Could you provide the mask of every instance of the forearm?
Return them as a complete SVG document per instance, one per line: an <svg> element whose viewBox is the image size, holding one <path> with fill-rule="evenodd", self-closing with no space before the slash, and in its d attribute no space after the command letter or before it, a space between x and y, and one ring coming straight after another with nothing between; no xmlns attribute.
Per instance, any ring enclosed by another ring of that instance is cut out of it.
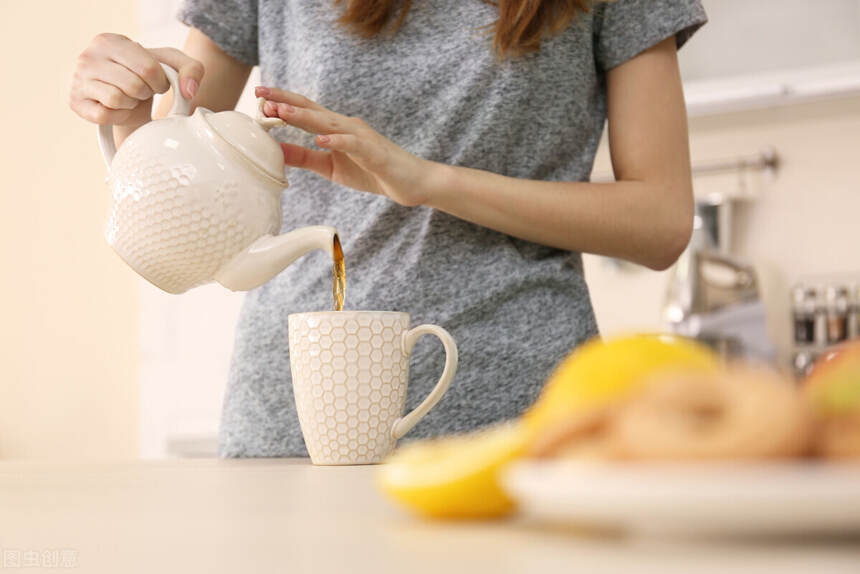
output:
<svg viewBox="0 0 860 574"><path fill-rule="evenodd" d="M432 164L427 181L427 205L468 221L523 239L563 249L622 258L660 270L673 263L688 241L692 223L692 202L688 189L663 189L652 183L629 181L601 184L573 182L548 182L513 178L473 169Z"/></svg>
<svg viewBox="0 0 860 574"><path fill-rule="evenodd" d="M262 112L316 136L317 150L283 142L284 164L312 171L338 184L362 191L383 195L403 206L426 205L479 225L531 241L563 249L607 255L626 259L660 270L674 263L689 241L693 220L693 203L685 110L675 51L675 38L668 38L629 61L610 70L607 75L608 137L616 183L606 184L537 181L518 179L473 169L449 166L421 159L378 133L360 118L341 115L301 95L273 87L258 87L257 95L267 99Z"/></svg>

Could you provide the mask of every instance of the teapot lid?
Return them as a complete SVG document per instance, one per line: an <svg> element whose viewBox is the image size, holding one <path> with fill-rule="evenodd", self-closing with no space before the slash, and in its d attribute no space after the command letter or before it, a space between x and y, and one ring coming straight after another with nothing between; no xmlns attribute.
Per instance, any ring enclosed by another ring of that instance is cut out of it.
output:
<svg viewBox="0 0 860 574"><path fill-rule="evenodd" d="M209 113L204 117L214 131L256 166L274 179L283 184L287 184L284 173L284 161L282 149L276 140L267 131L273 127L287 125L278 118L260 118L256 120L243 113L235 111L223 111L215 113Z"/></svg>

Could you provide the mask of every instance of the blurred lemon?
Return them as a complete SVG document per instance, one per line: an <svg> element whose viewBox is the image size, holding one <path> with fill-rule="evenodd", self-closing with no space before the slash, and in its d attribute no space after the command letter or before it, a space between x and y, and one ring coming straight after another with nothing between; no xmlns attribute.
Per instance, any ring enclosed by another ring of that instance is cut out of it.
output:
<svg viewBox="0 0 860 574"><path fill-rule="evenodd" d="M536 402L524 415L525 424L530 433L537 433L554 425L571 415L609 406L627 398L655 374L672 370L697 371L711 371L719 368L720 361L713 351L701 344L691 340L670 335L646 335L620 337L604 341L595 339L576 349L554 371Z"/></svg>
<svg viewBox="0 0 860 574"><path fill-rule="evenodd" d="M443 518L486 518L504 515L513 510L513 503L499 486L498 474L505 465L523 453L526 441L522 427L518 422L456 437L410 443L400 448L381 466L377 475L378 484L382 491L397 502L426 517Z"/></svg>
<svg viewBox="0 0 860 574"><path fill-rule="evenodd" d="M628 396L653 374L674 369L689 371L718 369L719 362L715 355L703 345L672 336L642 335L616 339L608 342L595 341L588 343L565 359L552 375L538 400L522 419L511 424L456 437L411 443L397 450L380 469L377 476L379 488L391 498L423 516L439 518L484 518L502 516L513 510L514 504L499 485L498 475L510 461L522 456L542 431L572 415L607 406Z"/></svg>

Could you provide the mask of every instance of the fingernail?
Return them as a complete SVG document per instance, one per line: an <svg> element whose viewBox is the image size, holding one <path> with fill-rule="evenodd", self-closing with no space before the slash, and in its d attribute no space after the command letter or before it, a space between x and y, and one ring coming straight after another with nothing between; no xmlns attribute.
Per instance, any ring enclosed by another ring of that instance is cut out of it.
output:
<svg viewBox="0 0 860 574"><path fill-rule="evenodd" d="M260 97L268 97L270 94L270 89L267 87L261 86L257 86L255 92L256 90L256 95Z"/></svg>
<svg viewBox="0 0 860 574"><path fill-rule="evenodd" d="M268 101L264 103L263 109L264 113L274 115L278 114L275 105L272 103Z"/></svg>
<svg viewBox="0 0 860 574"><path fill-rule="evenodd" d="M330 139L329 136L325 135L319 135L318 134L317 139L320 144L325 144L329 143Z"/></svg>
<svg viewBox="0 0 860 574"><path fill-rule="evenodd" d="M295 108L291 105L286 103L280 103L279 102L278 107L279 112L291 114L295 112Z"/></svg>
<svg viewBox="0 0 860 574"><path fill-rule="evenodd" d="M192 99L196 94L198 90L199 86L197 81L191 77L186 80L186 90Z"/></svg>

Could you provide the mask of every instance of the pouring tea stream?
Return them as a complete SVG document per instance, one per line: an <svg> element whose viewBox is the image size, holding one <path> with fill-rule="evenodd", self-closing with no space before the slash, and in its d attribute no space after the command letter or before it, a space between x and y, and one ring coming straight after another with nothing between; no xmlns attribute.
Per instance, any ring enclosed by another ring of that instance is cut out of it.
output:
<svg viewBox="0 0 860 574"><path fill-rule="evenodd" d="M343 255L336 229L326 226L304 227L279 235L282 215L281 192L287 187L282 150L267 130L285 124L281 119L259 116L255 119L236 111L213 112L199 107L191 114L191 103L180 93L177 71L162 64L174 94L174 104L167 117L149 122L132 133L117 150L111 124L98 127L99 144L109 171L107 181L111 190L112 204L105 234L107 242L131 268L160 289L175 295L213 280L234 291L249 290L262 285L300 257L316 249L324 250L332 259L335 307L342 307L344 282Z"/></svg>

